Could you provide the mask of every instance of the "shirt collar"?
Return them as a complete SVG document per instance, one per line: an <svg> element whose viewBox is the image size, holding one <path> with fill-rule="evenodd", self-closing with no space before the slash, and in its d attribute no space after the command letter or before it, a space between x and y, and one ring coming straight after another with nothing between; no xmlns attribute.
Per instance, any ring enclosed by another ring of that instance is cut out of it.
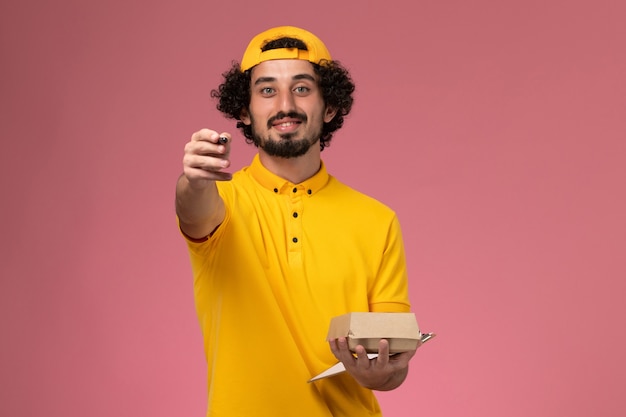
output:
<svg viewBox="0 0 626 417"><path fill-rule="evenodd" d="M320 163L320 169L313 176L298 184L295 184L278 176L271 172L262 165L258 154L256 154L247 170L250 174L260 185L274 193L287 193L291 194L301 192L307 195L311 196L322 189L328 182L330 177L322 160Z"/></svg>

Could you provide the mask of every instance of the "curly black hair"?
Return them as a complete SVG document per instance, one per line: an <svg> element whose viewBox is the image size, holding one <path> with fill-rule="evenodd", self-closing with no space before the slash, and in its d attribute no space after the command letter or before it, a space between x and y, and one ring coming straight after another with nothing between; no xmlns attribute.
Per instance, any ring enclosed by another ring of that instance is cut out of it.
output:
<svg viewBox="0 0 626 417"><path fill-rule="evenodd" d="M354 101L353 96L355 87L348 71L337 61L324 61L319 64L313 64L315 73L319 76L319 85L325 105L330 108L338 110L335 116L329 123L324 123L320 140L320 146L322 150L329 145L334 132L343 126L344 118L351 110ZM236 128L240 128L248 143L253 143L252 130L251 126L243 123L240 119L242 110L247 109L250 103L250 92L251 70L241 72L239 63L233 61L230 69L222 74L224 81L218 88L211 91L211 97L219 100L216 108L228 118L237 120ZM281 38L267 43L262 49L267 50L281 48L296 48L306 50L306 45L300 40L292 38Z"/></svg>

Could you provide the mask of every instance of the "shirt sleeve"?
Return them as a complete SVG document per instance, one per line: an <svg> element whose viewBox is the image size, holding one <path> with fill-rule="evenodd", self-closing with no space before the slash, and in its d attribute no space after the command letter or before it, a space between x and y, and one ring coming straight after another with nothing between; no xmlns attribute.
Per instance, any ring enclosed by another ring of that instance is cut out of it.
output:
<svg viewBox="0 0 626 417"><path fill-rule="evenodd" d="M382 255L379 271L369 290L369 309L373 312L409 312L411 307L409 299L408 288L408 278L405 253L403 240L399 222L395 213L390 221L384 249Z"/></svg>

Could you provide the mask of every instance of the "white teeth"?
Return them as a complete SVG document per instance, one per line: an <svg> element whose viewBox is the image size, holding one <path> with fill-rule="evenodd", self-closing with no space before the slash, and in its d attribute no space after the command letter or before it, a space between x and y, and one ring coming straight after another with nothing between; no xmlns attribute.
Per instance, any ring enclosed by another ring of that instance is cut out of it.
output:
<svg viewBox="0 0 626 417"><path fill-rule="evenodd" d="M287 127L290 126L294 124L293 122L287 122L283 123L281 123L277 126L283 127Z"/></svg>

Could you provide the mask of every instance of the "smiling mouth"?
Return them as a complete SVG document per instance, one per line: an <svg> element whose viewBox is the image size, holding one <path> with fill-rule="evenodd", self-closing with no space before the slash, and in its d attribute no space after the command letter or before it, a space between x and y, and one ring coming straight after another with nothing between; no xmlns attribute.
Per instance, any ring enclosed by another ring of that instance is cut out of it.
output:
<svg viewBox="0 0 626 417"><path fill-rule="evenodd" d="M301 120L291 118L287 120L275 120L271 125L271 129L275 131L279 134L282 139L288 139L298 131L300 126L304 122Z"/></svg>
<svg viewBox="0 0 626 417"><path fill-rule="evenodd" d="M283 122L274 124L273 127L282 128L291 127L289 126L298 125L302 122L298 121L289 121L287 122Z"/></svg>
<svg viewBox="0 0 626 417"><path fill-rule="evenodd" d="M268 128L273 128L280 131L285 131L296 130L301 124L305 122L307 118L306 115L295 112L280 112L277 114L268 121Z"/></svg>

